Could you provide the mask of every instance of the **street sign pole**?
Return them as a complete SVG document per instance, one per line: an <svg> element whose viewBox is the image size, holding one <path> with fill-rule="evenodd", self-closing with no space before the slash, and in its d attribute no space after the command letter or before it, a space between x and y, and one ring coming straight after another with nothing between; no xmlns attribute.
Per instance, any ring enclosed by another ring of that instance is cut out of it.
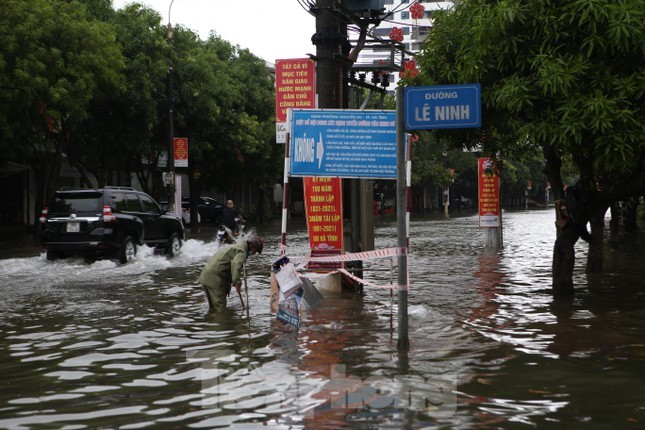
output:
<svg viewBox="0 0 645 430"><path fill-rule="evenodd" d="M397 348L401 351L409 351L408 324L408 287L407 256L406 196L406 156L405 152L406 146L404 118L404 102L403 87L399 86L396 90L396 133L397 183L397 246L402 249L406 249L406 252L398 256L398 276L397 283L399 287L398 292L398 337Z"/></svg>

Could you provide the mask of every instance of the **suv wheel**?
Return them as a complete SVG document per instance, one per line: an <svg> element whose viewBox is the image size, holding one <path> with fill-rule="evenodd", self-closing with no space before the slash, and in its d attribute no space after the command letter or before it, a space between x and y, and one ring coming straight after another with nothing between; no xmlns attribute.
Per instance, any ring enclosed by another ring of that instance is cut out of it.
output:
<svg viewBox="0 0 645 430"><path fill-rule="evenodd" d="M131 236L127 236L124 241L120 251L119 252L119 259L120 263L124 264L129 262L135 257L136 253L136 244Z"/></svg>
<svg viewBox="0 0 645 430"><path fill-rule="evenodd" d="M166 253L171 257L172 257L176 256L179 252L180 248L182 247L182 243L179 234L175 232L171 236L168 242L166 249Z"/></svg>

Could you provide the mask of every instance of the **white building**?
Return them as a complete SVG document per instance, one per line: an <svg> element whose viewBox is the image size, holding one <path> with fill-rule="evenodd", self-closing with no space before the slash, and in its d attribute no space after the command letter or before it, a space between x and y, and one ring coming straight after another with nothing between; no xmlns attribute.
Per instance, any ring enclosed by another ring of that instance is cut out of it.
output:
<svg viewBox="0 0 645 430"><path fill-rule="evenodd" d="M453 7L453 2L447 1L425 0L382 0L385 8L385 14L380 24L369 32L368 40L370 40L360 54L357 63L358 67L382 64L389 61L394 65L401 65L401 56L384 45L380 45L374 41L391 42L390 34L393 28L400 28L403 38L400 45L404 51L402 55L405 59L409 59L423 48L423 43L430 34L433 26L433 14L438 10L444 10ZM418 19L414 19L410 8L418 2L424 8L423 17ZM358 33L350 33L350 38L354 45L358 37ZM392 84L398 78L398 73L393 73L390 80Z"/></svg>
<svg viewBox="0 0 645 430"><path fill-rule="evenodd" d="M389 14L381 24L374 31L375 35L384 38L388 38L392 28L397 27L402 29L404 38L403 43L408 51L417 52L422 49L422 43L430 34L433 23L433 13L438 10L444 10L452 7L453 2L429 0L409 1L411 0L385 0L385 4L386 10ZM413 19L410 7L418 2L424 9L423 19Z"/></svg>

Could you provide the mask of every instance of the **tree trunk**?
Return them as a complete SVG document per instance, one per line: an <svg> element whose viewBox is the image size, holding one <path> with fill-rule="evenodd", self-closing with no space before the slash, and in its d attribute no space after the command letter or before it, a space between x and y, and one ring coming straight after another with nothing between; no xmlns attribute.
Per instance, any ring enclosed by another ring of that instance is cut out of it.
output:
<svg viewBox="0 0 645 430"><path fill-rule="evenodd" d="M552 291L554 297L570 297L574 295L573 278L573 271L575 263L575 251L574 247L579 237L578 230L572 222L566 205L563 200L557 200L555 205L556 219L555 224L557 232L557 237L554 246L554 250L552 264Z"/></svg>
<svg viewBox="0 0 645 430"><path fill-rule="evenodd" d="M573 278L573 271L575 263L575 251L574 246L578 238L573 228L568 228L559 234L555 242L553 255L552 270L553 281L552 286L554 297L570 297L574 295Z"/></svg>
<svg viewBox="0 0 645 430"><path fill-rule="evenodd" d="M607 210L606 206L595 208L590 218L591 232L592 238L589 244L589 249L587 259L586 273L603 273L604 237L604 217Z"/></svg>
<svg viewBox="0 0 645 430"><path fill-rule="evenodd" d="M574 246L579 237L578 232L572 225L565 200L565 195L561 172L562 162L557 150L551 145L544 143L543 152L546 162L545 173L551 185L554 198L554 206L556 217L555 223L557 236L554 246L552 265L552 292L554 297L570 297L574 295L573 280L573 272L575 261L575 253Z"/></svg>
<svg viewBox="0 0 645 430"><path fill-rule="evenodd" d="M613 243L620 243L624 235L624 223L621 214L621 206L620 202L613 202L610 207L611 211L610 230L610 241Z"/></svg>
<svg viewBox="0 0 645 430"><path fill-rule="evenodd" d="M611 204L610 238L612 243L621 243L629 233L637 230L637 211L639 202L637 198L632 198L626 201L615 202Z"/></svg>
<svg viewBox="0 0 645 430"><path fill-rule="evenodd" d="M637 212L639 201L637 198L630 198L625 205L625 228L627 232L633 232L637 230Z"/></svg>

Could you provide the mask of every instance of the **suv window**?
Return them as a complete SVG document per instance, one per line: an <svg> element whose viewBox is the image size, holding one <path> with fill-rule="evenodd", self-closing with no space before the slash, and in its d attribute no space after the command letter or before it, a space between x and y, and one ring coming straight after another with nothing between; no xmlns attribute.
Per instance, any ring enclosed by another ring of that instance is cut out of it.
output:
<svg viewBox="0 0 645 430"><path fill-rule="evenodd" d="M141 201L140 203L139 199L136 194L132 193L126 193L125 196L127 200L127 206L129 211L136 212L142 212L141 205Z"/></svg>
<svg viewBox="0 0 645 430"><path fill-rule="evenodd" d="M151 198L146 195L141 194L139 197L141 201L143 208L143 212L148 213L155 214L159 214L160 210L158 206Z"/></svg>
<svg viewBox="0 0 645 430"><path fill-rule="evenodd" d="M116 210L118 212L122 212L127 211L127 201L124 194L122 193L113 193L112 198L113 202L113 206Z"/></svg>
<svg viewBox="0 0 645 430"><path fill-rule="evenodd" d="M50 206L50 213L66 213L89 212L102 212L101 201L101 193L80 193L76 194L72 193L66 193L63 195L57 195Z"/></svg>

